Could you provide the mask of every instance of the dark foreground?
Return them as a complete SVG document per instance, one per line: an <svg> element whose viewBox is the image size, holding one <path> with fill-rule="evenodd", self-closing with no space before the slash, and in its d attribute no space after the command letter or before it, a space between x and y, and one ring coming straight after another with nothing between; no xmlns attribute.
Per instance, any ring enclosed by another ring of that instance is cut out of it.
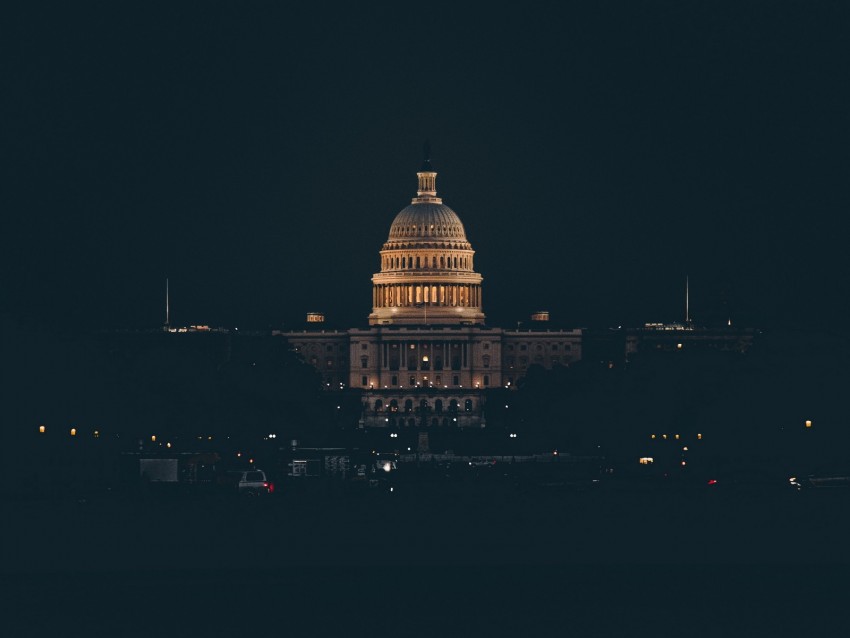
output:
<svg viewBox="0 0 850 638"><path fill-rule="evenodd" d="M497 481L413 484L351 493L326 487L302 493L287 486L270 498L244 499L221 495L147 492L4 501L3 578L15 585L9 603L14 635L50 635L59 622L70 635L179 635L190 625L205 635L365 635L375 630L400 635L477 635L571 628L578 635L744 635L782 635L796 628L808 635L823 635L843 613L845 569L850 562L850 488L803 492L760 486L724 490L606 486L595 489L519 489Z"/></svg>

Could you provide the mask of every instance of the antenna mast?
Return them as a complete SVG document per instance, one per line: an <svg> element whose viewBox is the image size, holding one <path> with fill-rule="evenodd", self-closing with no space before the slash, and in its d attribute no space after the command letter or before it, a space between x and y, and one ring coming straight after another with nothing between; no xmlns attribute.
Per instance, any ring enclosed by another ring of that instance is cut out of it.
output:
<svg viewBox="0 0 850 638"><path fill-rule="evenodd" d="M686 325L690 325L689 306L689 279L686 275L686 286L685 309L686 313L685 317L685 321Z"/></svg>

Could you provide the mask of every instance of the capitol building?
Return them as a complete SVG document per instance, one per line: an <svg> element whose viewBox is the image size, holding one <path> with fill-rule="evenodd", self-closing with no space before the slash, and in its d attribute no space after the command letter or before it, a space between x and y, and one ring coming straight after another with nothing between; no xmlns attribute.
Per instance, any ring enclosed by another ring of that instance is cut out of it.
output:
<svg viewBox="0 0 850 638"><path fill-rule="evenodd" d="M328 390L359 390L362 398L361 427L483 427L486 390L499 387L512 388L531 366L570 365L581 358L582 330L548 330L546 313L535 314L532 329L505 329L486 325L484 313L482 275L475 271L474 251L460 217L437 196L435 172L427 156L418 174L417 196L395 216L380 252L380 270L372 276L372 307L367 327L325 331L320 313L309 314L306 330L279 332L306 361L318 369Z"/></svg>

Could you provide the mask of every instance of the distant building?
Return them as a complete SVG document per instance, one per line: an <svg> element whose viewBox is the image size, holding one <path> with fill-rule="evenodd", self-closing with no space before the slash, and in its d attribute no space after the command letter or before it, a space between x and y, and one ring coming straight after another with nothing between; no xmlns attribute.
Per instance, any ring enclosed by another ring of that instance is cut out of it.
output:
<svg viewBox="0 0 850 638"><path fill-rule="evenodd" d="M649 350L677 351L697 349L702 350L709 349L745 353L751 348L756 332L750 328L734 328L730 326L719 328L703 328L695 327L691 324L671 324L649 323L642 328L625 330L625 353L626 359L639 352Z"/></svg>
<svg viewBox="0 0 850 638"><path fill-rule="evenodd" d="M380 271L373 275L372 306L367 327L336 331L307 326L304 330L281 333L298 352L322 374L327 389L355 388L362 391L363 427L483 427L485 390L497 387L511 387L535 364L545 368L576 363L582 357L582 331L551 328L548 311L535 313L527 329L508 329L486 326L483 309L482 276L474 270L474 252L459 216L436 195L436 174L427 156L418 176L418 194L395 218L380 253Z"/></svg>

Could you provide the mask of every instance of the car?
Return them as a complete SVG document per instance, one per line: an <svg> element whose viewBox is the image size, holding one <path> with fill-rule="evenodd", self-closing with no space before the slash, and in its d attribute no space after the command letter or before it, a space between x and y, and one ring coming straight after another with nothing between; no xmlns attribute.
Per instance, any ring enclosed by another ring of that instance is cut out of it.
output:
<svg viewBox="0 0 850 638"><path fill-rule="evenodd" d="M789 478L789 482L790 486L798 490L833 487L850 487L850 472L843 471L841 472L826 472L797 477L793 476Z"/></svg>
<svg viewBox="0 0 850 638"><path fill-rule="evenodd" d="M219 483L226 488L231 489L235 489L238 494L246 496L252 496L265 495L274 493L275 488L274 484L268 477L264 471L257 469L239 470L227 472Z"/></svg>

